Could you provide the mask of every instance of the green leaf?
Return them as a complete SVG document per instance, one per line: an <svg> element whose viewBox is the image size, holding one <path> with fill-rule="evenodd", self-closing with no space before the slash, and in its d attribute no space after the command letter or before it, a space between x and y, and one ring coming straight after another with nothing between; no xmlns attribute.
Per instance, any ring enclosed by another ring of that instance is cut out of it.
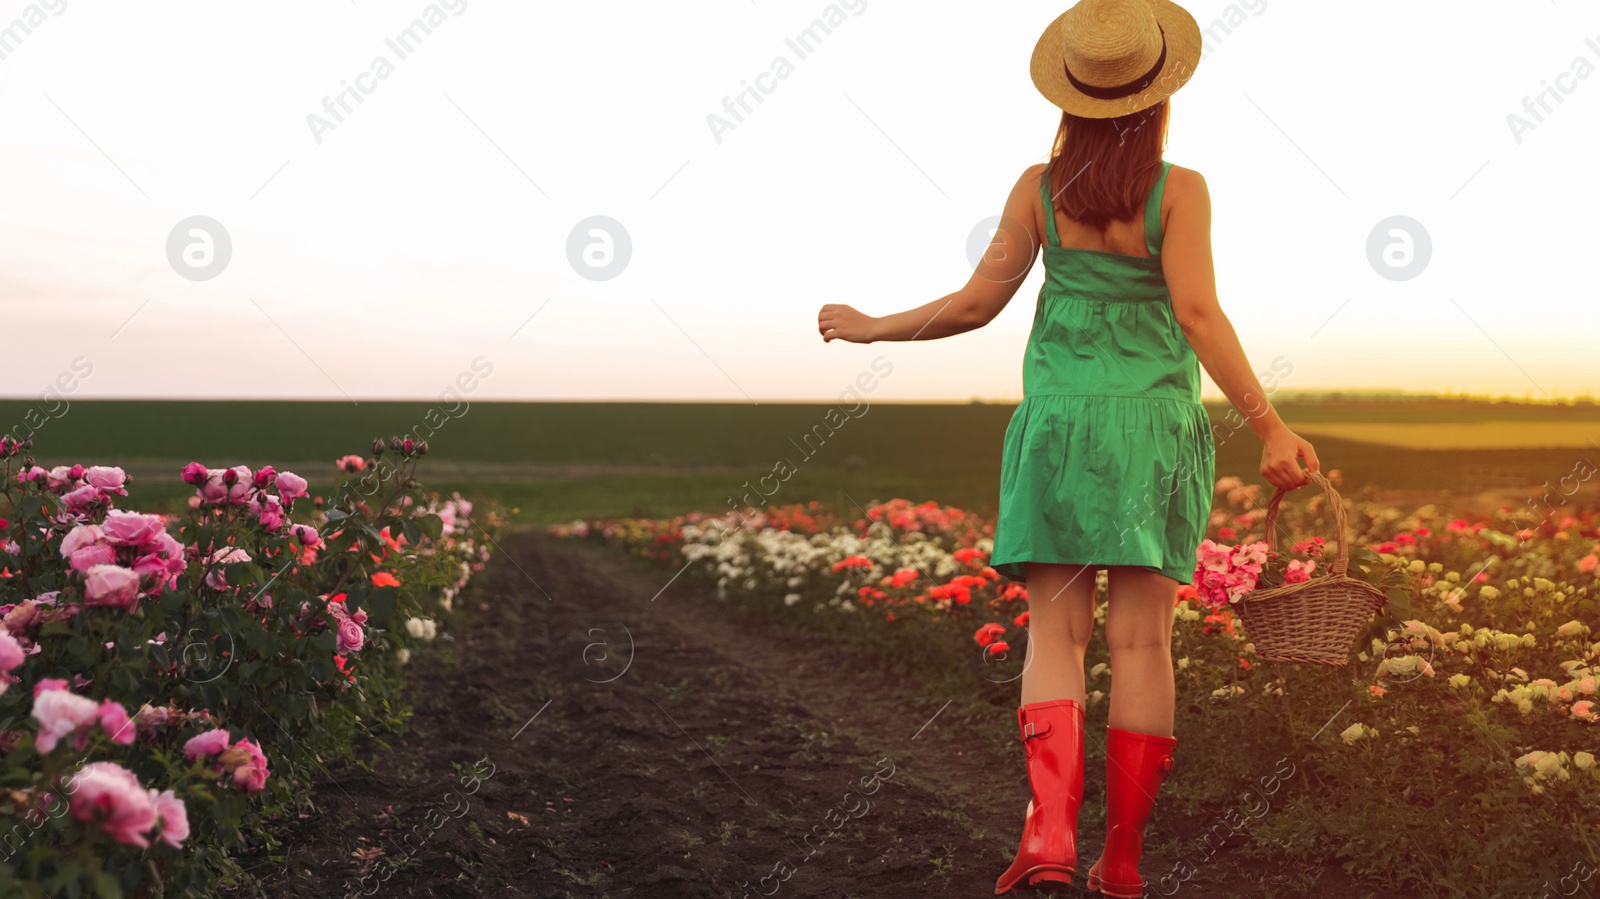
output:
<svg viewBox="0 0 1600 899"><path fill-rule="evenodd" d="M224 567L224 581L231 586L238 587L250 583L256 582L261 570L251 563L235 563Z"/></svg>
<svg viewBox="0 0 1600 899"><path fill-rule="evenodd" d="M57 868L55 876L44 882L47 889L57 891L70 884L76 885L82 876L84 872L81 866L72 862L63 862Z"/></svg>
<svg viewBox="0 0 1600 899"><path fill-rule="evenodd" d="M96 874L94 878L96 894L101 899L122 899L123 894L119 880L108 872L102 871Z"/></svg>

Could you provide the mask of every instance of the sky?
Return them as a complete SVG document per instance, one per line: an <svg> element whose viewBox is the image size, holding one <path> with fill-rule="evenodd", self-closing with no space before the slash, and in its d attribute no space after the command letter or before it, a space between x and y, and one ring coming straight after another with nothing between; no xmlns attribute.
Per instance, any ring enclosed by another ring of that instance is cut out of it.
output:
<svg viewBox="0 0 1600 899"><path fill-rule="evenodd" d="M974 266L968 246L1025 168L1046 159L1060 114L1033 87L1027 71L1033 44L1064 3L709 0L695 3L295 2L252 4L0 0L0 180L0 299L8 329L0 396L32 397L70 382L73 397L428 399L469 380L477 399L779 402L834 399L879 359L875 401L1015 401L1041 266L989 327L952 338L912 343L823 344L814 326L819 305L844 302L875 315L915 307L962 287ZM1167 160L1202 172L1211 188L1218 292L1256 371L1281 371L1280 388L1454 391L1561 399L1600 385L1600 296L1591 259L1597 234L1593 161L1600 134L1600 7L1577 0L1542 2L1194 2L1207 43L1195 77L1174 97ZM1374 230L1416 247L1406 281L1368 250ZM753 84L766 89L735 122L724 102ZM796 38L830 13L835 24L803 47Z"/></svg>

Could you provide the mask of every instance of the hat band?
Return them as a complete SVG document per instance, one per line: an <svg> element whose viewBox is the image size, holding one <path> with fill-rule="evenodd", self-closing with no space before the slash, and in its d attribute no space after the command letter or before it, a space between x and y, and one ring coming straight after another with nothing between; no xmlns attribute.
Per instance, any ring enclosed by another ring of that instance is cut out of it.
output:
<svg viewBox="0 0 1600 899"><path fill-rule="evenodd" d="M1146 89L1163 67L1167 56L1167 44L1164 33L1164 29L1160 29L1162 38L1161 52L1153 67L1143 75L1133 81L1120 86L1102 87L1091 85L1081 81L1072 74L1069 67L1063 64L1063 69L1069 82L1082 94L1096 99L1118 99L1132 95Z"/></svg>

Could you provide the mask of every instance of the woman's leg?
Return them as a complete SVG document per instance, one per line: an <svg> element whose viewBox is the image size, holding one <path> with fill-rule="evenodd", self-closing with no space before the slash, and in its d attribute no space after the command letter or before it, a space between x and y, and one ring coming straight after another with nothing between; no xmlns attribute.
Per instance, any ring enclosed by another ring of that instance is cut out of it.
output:
<svg viewBox="0 0 1600 899"><path fill-rule="evenodd" d="M1027 563L1029 655L1022 676L1021 699L1022 704L1069 698L1082 706L1086 703L1084 665L1086 648L1093 631L1095 578L1093 569L1086 566L1037 563Z"/></svg>
<svg viewBox="0 0 1600 899"><path fill-rule="evenodd" d="M1173 736L1175 695L1173 666L1171 656L1171 637L1178 582L1148 569L1115 565L1108 570L1109 589L1106 630L1112 676L1108 725L1114 728L1165 737Z"/></svg>
<svg viewBox="0 0 1600 899"><path fill-rule="evenodd" d="M1084 750L1083 705L1085 701L1084 656L1092 632L1095 579L1093 569L1078 565L1027 563L1029 653L1022 674L1021 702L1016 720L1023 725L1021 741L1026 753L1031 793L1017 855L996 884L996 893L1006 893L1018 885L1069 882L1077 865L1076 823L1082 796Z"/></svg>

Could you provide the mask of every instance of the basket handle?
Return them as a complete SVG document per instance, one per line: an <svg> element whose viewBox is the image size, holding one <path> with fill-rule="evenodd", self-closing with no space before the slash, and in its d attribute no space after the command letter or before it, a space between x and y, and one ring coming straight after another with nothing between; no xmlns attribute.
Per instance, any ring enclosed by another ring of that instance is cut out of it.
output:
<svg viewBox="0 0 1600 899"><path fill-rule="evenodd" d="M1309 478L1321 488L1330 501L1335 514L1337 552L1329 574L1334 577L1345 577L1348 567L1348 549L1346 543L1346 521L1344 505L1341 497L1326 478L1317 471L1307 471ZM1269 551L1277 552L1279 547L1277 520L1281 503L1289 491L1280 488L1270 500L1265 521Z"/></svg>

